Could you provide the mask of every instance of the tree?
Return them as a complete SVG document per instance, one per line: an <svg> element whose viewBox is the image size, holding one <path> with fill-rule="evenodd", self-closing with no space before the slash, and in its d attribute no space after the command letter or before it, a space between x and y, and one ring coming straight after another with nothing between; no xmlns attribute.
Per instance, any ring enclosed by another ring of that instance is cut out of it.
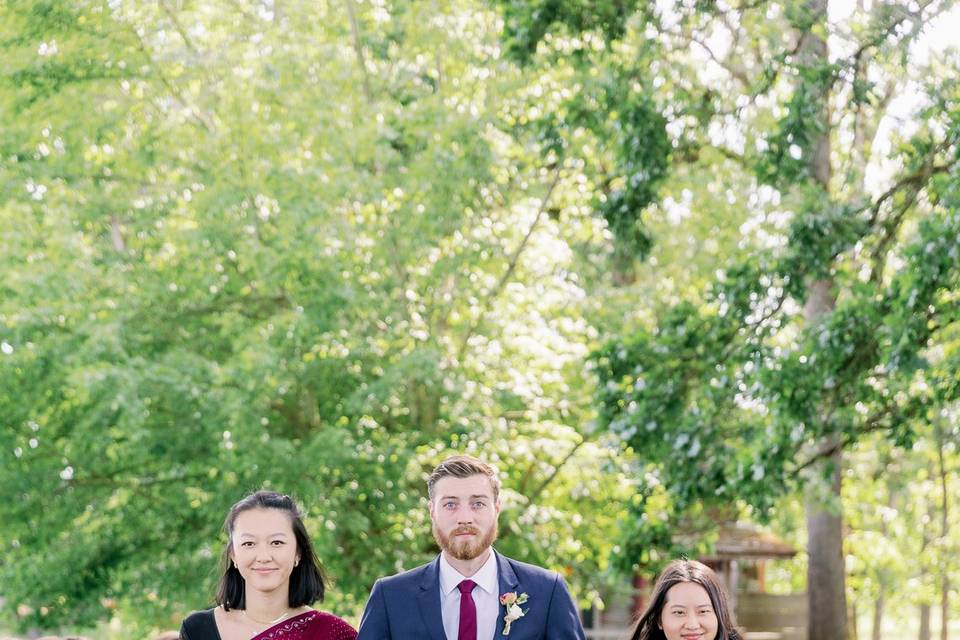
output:
<svg viewBox="0 0 960 640"><path fill-rule="evenodd" d="M883 432L895 445L909 445L917 422L955 398L951 374L937 380L940 392L935 403L911 390L911 381L939 358L937 347L954 328L958 249L956 65L942 57L925 64L911 45L951 3L925 2L910 10L889 3L858 9L841 20L829 18L826 2L669 5L655 8L637 3L601 3L587 10L578 2L503 3L508 41L522 60L550 60L566 54L614 76L654 105L640 121L648 128L670 135L666 152L655 135L639 139L651 141L635 175L649 177L689 169L701 153L718 153L756 182L751 199L755 222L776 221L764 230L770 243L745 246L706 290L666 301L654 319L641 318L596 354L602 423L628 443L647 466L637 501L636 544L668 547L681 515L687 527L707 526L689 518L713 506L759 514L769 511L773 497L804 486L808 494L810 637L829 640L847 635L840 497L843 451L871 432ZM877 136L905 82L919 65L930 81L917 88L922 96L908 117L916 126L898 138L893 153L883 153ZM650 215L648 182L640 179L626 215L641 224ZM607 91L608 102L597 101L611 120L626 129L634 120L619 117L618 107L633 104ZM869 172L879 164L894 167L879 187L867 182ZM592 114L569 125L569 138L599 117ZM598 212L622 196L600 192ZM839 44L834 52L826 51L829 37Z"/></svg>

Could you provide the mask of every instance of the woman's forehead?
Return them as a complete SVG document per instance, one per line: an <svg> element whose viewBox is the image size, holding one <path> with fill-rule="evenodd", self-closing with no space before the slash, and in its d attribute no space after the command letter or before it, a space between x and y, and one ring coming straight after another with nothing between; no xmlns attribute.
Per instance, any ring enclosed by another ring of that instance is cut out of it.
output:
<svg viewBox="0 0 960 640"><path fill-rule="evenodd" d="M256 508L243 511L237 515L233 528L234 536L245 534L270 534L274 533L291 534L293 530L291 520L288 514L281 510L273 509Z"/></svg>
<svg viewBox="0 0 960 640"><path fill-rule="evenodd" d="M689 606L693 606L708 605L712 604L710 598L709 594L705 588L697 583L687 582L682 582L675 585L668 590L666 596L666 605L678 604Z"/></svg>

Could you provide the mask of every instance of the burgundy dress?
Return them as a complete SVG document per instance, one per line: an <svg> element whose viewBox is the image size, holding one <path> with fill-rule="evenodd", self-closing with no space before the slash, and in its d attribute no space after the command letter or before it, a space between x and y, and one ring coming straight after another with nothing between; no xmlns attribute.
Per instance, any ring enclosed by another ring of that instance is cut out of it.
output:
<svg viewBox="0 0 960 640"><path fill-rule="evenodd" d="M249 640L356 640L357 632L345 621L331 614L317 611L308 611L272 626L253 637ZM193 613L187 617L181 626L180 635L181 640L221 640L215 621L213 609Z"/></svg>

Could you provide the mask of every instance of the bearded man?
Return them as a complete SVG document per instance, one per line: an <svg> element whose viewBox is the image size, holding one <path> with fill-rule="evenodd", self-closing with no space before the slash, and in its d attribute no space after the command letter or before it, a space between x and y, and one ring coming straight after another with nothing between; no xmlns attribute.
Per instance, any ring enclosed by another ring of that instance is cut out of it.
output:
<svg viewBox="0 0 960 640"><path fill-rule="evenodd" d="M358 640L492 640L506 635L512 640L584 640L584 632L575 606L562 578L556 573L505 557L491 547L497 536L497 521L501 509L499 477L491 466L474 457L461 455L446 459L437 466L428 479L427 486L433 534L442 552L432 562L397 575L379 579L373 587L361 620Z"/></svg>

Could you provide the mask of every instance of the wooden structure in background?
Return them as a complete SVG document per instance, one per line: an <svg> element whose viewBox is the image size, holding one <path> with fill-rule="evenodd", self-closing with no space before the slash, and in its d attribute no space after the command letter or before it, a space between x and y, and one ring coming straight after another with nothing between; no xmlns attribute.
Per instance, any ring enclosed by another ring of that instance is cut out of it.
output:
<svg viewBox="0 0 960 640"><path fill-rule="evenodd" d="M792 558L797 552L794 547L777 536L745 524L729 523L720 527L714 553L698 559L717 571L728 592L740 626L746 630L746 640L806 640L806 594L777 595L766 593L766 566L769 561ZM626 638L634 620L644 609L652 584L641 578L635 577L630 594L609 598L606 608L602 610L595 609L584 615L588 640L604 640Z"/></svg>
<svg viewBox="0 0 960 640"><path fill-rule="evenodd" d="M805 594L776 595L767 593L766 582L766 564L771 560L792 558L797 552L794 547L774 534L740 523L728 523L720 527L714 554L699 559L715 570L721 577L727 590L739 624L753 637L786 640L805 638L806 614L807 607Z"/></svg>

